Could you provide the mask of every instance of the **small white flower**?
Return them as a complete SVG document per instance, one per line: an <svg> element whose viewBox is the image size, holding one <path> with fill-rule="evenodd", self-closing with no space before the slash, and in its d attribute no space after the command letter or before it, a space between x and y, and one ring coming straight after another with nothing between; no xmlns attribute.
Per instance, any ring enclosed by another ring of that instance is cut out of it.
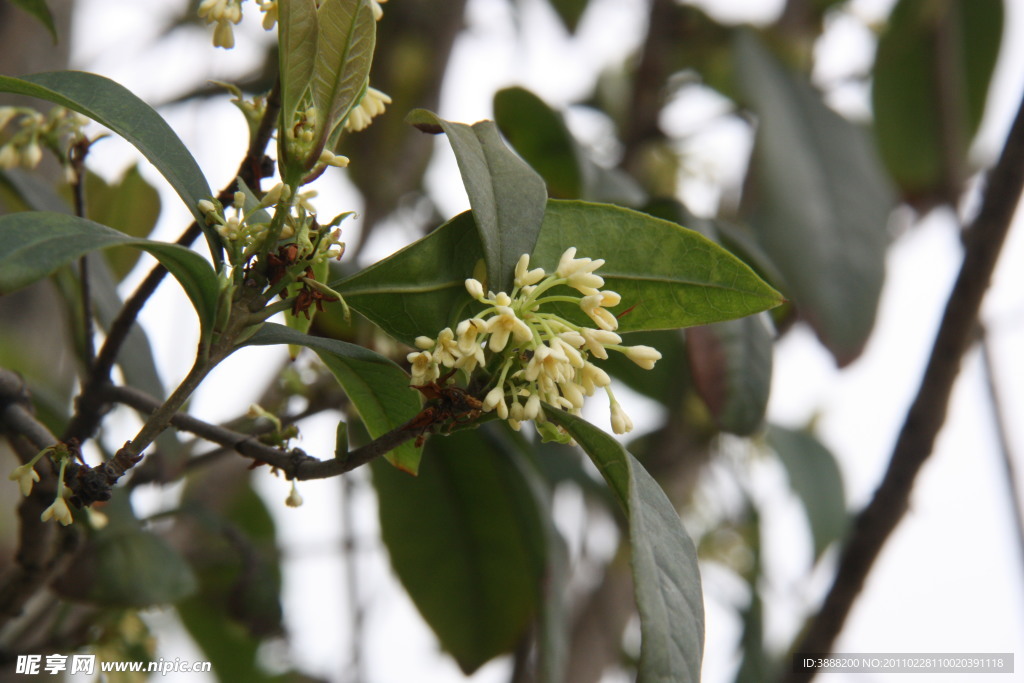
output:
<svg viewBox="0 0 1024 683"><path fill-rule="evenodd" d="M371 0L371 8L373 12L374 18L377 22L381 19L383 15L383 11L379 4L387 2L387 0Z"/></svg>
<svg viewBox="0 0 1024 683"><path fill-rule="evenodd" d="M612 400L611 407L611 423L612 429L615 434L624 434L630 432L633 428L633 424L630 418L622 409L618 402Z"/></svg>
<svg viewBox="0 0 1024 683"><path fill-rule="evenodd" d="M605 346L611 344L620 344L622 340L620 336L612 331L602 330L597 330L590 328L582 328L580 332L582 337L589 352L599 359L608 359L608 354Z"/></svg>
<svg viewBox="0 0 1024 683"><path fill-rule="evenodd" d="M573 382L564 382L559 385L561 389L562 396L569 401L574 409L578 410L582 409L584 401L584 394L581 386Z"/></svg>
<svg viewBox="0 0 1024 683"><path fill-rule="evenodd" d="M496 409L501 419L507 419L509 414L507 406L504 400L504 389L500 386L494 388L487 393L482 404L482 408L486 413Z"/></svg>
<svg viewBox="0 0 1024 683"><path fill-rule="evenodd" d="M515 271L515 278L514 282L516 286L523 287L534 285L545 277L546 273L541 267L533 270L528 270L529 266L529 254L523 254L518 261Z"/></svg>
<svg viewBox="0 0 1024 683"><path fill-rule="evenodd" d="M358 132L369 126L373 118L385 112L387 104L392 102L391 98L384 93L372 87L368 87L363 97L358 104L350 113L344 124L344 130L352 132Z"/></svg>
<svg viewBox="0 0 1024 683"><path fill-rule="evenodd" d="M428 384L439 377L439 370L432 354L424 351L407 354L407 359L411 364L411 384L421 386Z"/></svg>
<svg viewBox="0 0 1024 683"><path fill-rule="evenodd" d="M583 367L580 374L580 382L587 396L592 395L597 387L610 386L611 380L607 373L601 368L593 364L588 362Z"/></svg>
<svg viewBox="0 0 1024 683"><path fill-rule="evenodd" d="M300 494L298 493L296 484L294 480L292 480L292 485L290 493L285 502L287 506L295 508L299 507L303 504L303 500Z"/></svg>
<svg viewBox="0 0 1024 683"><path fill-rule="evenodd" d="M325 149L323 149L319 157L319 161L324 164L340 168L345 168L350 164L350 160L348 157L341 155L337 155Z"/></svg>
<svg viewBox="0 0 1024 683"><path fill-rule="evenodd" d="M579 304L581 309L585 313L603 330L608 331L612 331L618 328L618 319L608 311L600 306L602 298L600 294L586 295L581 299Z"/></svg>
<svg viewBox="0 0 1024 683"><path fill-rule="evenodd" d="M575 289L585 295L597 295L601 293L600 289L605 283L603 278L591 272L578 271L568 276L567 280L567 284Z"/></svg>
<svg viewBox="0 0 1024 683"><path fill-rule="evenodd" d="M30 495L34 483L40 481L40 477L34 469L34 462L30 462L15 468L9 476L10 480L18 482L21 493L24 497Z"/></svg>
<svg viewBox="0 0 1024 683"><path fill-rule="evenodd" d="M662 358L662 354L652 347L644 345L638 345L636 346L628 347L623 351L627 357L643 369L652 369L656 361Z"/></svg>
<svg viewBox="0 0 1024 683"><path fill-rule="evenodd" d="M489 349L497 353L506 347L510 334L516 343L521 344L528 342L534 337L531 330L515 313L510 307L501 305L497 307L497 314L489 319L487 331L491 334L488 344Z"/></svg>
<svg viewBox="0 0 1024 683"><path fill-rule="evenodd" d="M235 44L232 25L227 21L218 21L214 30L213 42L213 46L225 49L232 49Z"/></svg>
<svg viewBox="0 0 1024 683"><path fill-rule="evenodd" d="M262 25L265 30L271 30L277 22L279 17L279 11L278 0L260 0L259 6L264 15Z"/></svg>
<svg viewBox="0 0 1024 683"><path fill-rule="evenodd" d="M422 350L428 350L433 348L435 344L435 340L429 337L421 335L416 337L414 341L416 347Z"/></svg>
<svg viewBox="0 0 1024 683"><path fill-rule="evenodd" d="M574 274L583 273L591 273L601 267L606 262L602 259L593 260L589 258L575 258L576 248L572 246L563 253L556 272L557 277L568 278Z"/></svg>
<svg viewBox="0 0 1024 683"><path fill-rule="evenodd" d="M7 170L15 168L20 165L21 157L14 144L6 144L0 147L0 169Z"/></svg>
<svg viewBox="0 0 1024 683"><path fill-rule="evenodd" d="M455 336L451 328L445 328L439 333L433 355L436 362L447 367L454 367L460 356Z"/></svg>
<svg viewBox="0 0 1024 683"><path fill-rule="evenodd" d="M55 520L65 526L70 525L73 521L71 512L63 496L58 496L52 504L44 510L40 517L41 521L46 522L46 521Z"/></svg>
<svg viewBox="0 0 1024 683"><path fill-rule="evenodd" d="M536 394L531 394L527 400L523 410L523 420L534 420L540 413L540 397Z"/></svg>
<svg viewBox="0 0 1024 683"><path fill-rule="evenodd" d="M482 283L480 281L473 278L469 278L465 280L465 287L470 296L476 300L480 300L484 298L484 292Z"/></svg>
<svg viewBox="0 0 1024 683"><path fill-rule="evenodd" d="M574 368L582 368L585 362L579 351L570 344L560 337L555 337L549 341L551 348L561 353Z"/></svg>
<svg viewBox="0 0 1024 683"><path fill-rule="evenodd" d="M25 168L33 169L42 161L42 149L35 141L31 141L22 151L21 162Z"/></svg>
<svg viewBox="0 0 1024 683"><path fill-rule="evenodd" d="M478 336L486 332L489 324L484 320L479 318L472 318L460 322L456 329L456 334L458 338L458 347L461 353L466 354L473 354L481 347L477 340Z"/></svg>

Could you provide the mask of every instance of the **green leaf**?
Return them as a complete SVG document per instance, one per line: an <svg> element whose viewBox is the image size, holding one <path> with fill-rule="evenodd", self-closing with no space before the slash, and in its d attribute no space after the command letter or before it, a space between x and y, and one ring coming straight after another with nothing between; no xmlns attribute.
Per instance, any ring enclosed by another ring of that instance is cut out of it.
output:
<svg viewBox="0 0 1024 683"><path fill-rule="evenodd" d="M289 126L293 123L303 95L311 83L318 47L317 12L315 0L291 0L279 3L278 35L279 39L279 68L281 76L282 126Z"/></svg>
<svg viewBox="0 0 1024 683"><path fill-rule="evenodd" d="M417 335L433 336L456 319L471 300L464 287L464 280L472 276L475 263L482 257L482 251L471 212L464 212L416 242L354 275L330 284L331 288L343 295L350 307L363 315L398 340L412 346Z"/></svg>
<svg viewBox="0 0 1024 683"><path fill-rule="evenodd" d="M44 0L12 0L13 4L17 5L37 19L48 31L52 37L55 45L58 41L58 37L52 14Z"/></svg>
<svg viewBox="0 0 1024 683"><path fill-rule="evenodd" d="M455 154L477 226L487 268L485 288L511 293L515 266L521 255L531 253L534 249L545 213L546 191L543 179L504 144L493 121L481 121L471 126L447 121L426 110L416 109L407 116L407 122L426 132L446 132Z"/></svg>
<svg viewBox="0 0 1024 683"><path fill-rule="evenodd" d="M521 87L513 87L498 91L494 97L494 109L495 121L511 145L545 180L549 196L555 198L570 199L582 197L583 181L575 142L562 116L531 92Z"/></svg>
<svg viewBox="0 0 1024 683"><path fill-rule="evenodd" d="M208 183L192 155L163 118L148 105L122 86L104 77L95 74L73 71L62 71L36 74L19 78L0 76L0 91L16 93L40 98L76 111L111 129L139 150L167 180L203 229L216 260L219 254L219 242L215 233L206 226L204 218L198 208L198 201L213 196Z"/></svg>
<svg viewBox="0 0 1024 683"><path fill-rule="evenodd" d="M619 292L623 302L611 311L619 315L619 332L679 328L742 317L774 307L782 301L782 297L740 260L699 233L642 213L609 205L551 200L531 263L553 273L562 254L568 247L577 246L577 257L603 258L607 262L596 272L605 279L607 289ZM576 310L564 314L576 316L581 322L590 320Z"/></svg>
<svg viewBox="0 0 1024 683"><path fill-rule="evenodd" d="M633 456L615 439L584 420L544 404L545 414L550 421L564 428L588 454L621 504L628 518L635 594L639 614L642 640L638 679L647 683L656 682L675 683L699 681L704 644L704 616L702 591L696 549L683 527L679 515L660 487Z"/></svg>
<svg viewBox="0 0 1024 683"><path fill-rule="evenodd" d="M1001 43L1004 13L1003 0L977 0L965 3L928 0L903 0L896 5L879 40L872 75L872 101L877 142L885 164L907 198L916 202L944 201L955 205L959 201L961 186L968 173L967 152L982 119L991 80Z"/></svg>
<svg viewBox="0 0 1024 683"><path fill-rule="evenodd" d="M769 396L772 370L772 339L765 316L751 316L742 319L689 328L686 332L686 343L694 385L718 424L723 430L740 435L749 435L759 429L763 422Z"/></svg>
<svg viewBox="0 0 1024 683"><path fill-rule="evenodd" d="M369 0L323 0L317 12L318 39L312 82L312 93L315 104L326 117L322 133L324 142L335 126L341 123L356 104L364 91L369 75L376 40L376 24Z"/></svg>
<svg viewBox="0 0 1024 683"><path fill-rule="evenodd" d="M88 545L78 557L73 571L61 577L57 585L58 591L66 597L111 607L145 607L175 603L196 591L196 578L188 564L168 543L158 536L135 526L120 527L100 530L88 541Z"/></svg>
<svg viewBox="0 0 1024 683"><path fill-rule="evenodd" d="M792 489L803 504L813 537L815 559L819 558L829 545L843 536L848 526L849 520L846 506L842 475L834 456L818 439L808 432L792 430L773 425L768 431L767 442L777 454L787 473Z"/></svg>
<svg viewBox="0 0 1024 683"><path fill-rule="evenodd" d="M266 323L247 341L246 345L269 345L284 344L305 346L316 352L339 382L360 415L371 437L376 438L387 432L404 424L420 411L419 393L409 387L409 375L390 360L366 348L338 340L308 335L274 323ZM411 442L406 442L384 456L396 467L414 474L418 472L421 450Z"/></svg>
<svg viewBox="0 0 1024 683"><path fill-rule="evenodd" d="M87 173L86 180L87 209L89 219L120 231L133 237L147 237L155 226L161 210L160 194L140 175L137 165L132 165L115 184L109 184L98 175ZM138 260L139 252L124 250L107 253L107 260L117 281L125 277Z"/></svg>
<svg viewBox="0 0 1024 683"><path fill-rule="evenodd" d="M779 288L791 299L841 366L857 358L873 326L884 274L884 254L888 243L887 220L894 201L884 173L863 130L829 109L808 83L789 72L748 32L740 32L736 46L740 84L759 119L751 167L754 187L751 224L760 242L783 278Z"/></svg>
<svg viewBox="0 0 1024 683"><path fill-rule="evenodd" d="M377 462L373 464L373 481L378 493L381 530L395 572L442 645L468 674L498 655L513 651L537 612L544 574L544 535L535 499L508 449L493 439L483 437L484 428L429 438L419 477L411 478Z"/></svg>
<svg viewBox="0 0 1024 683"><path fill-rule="evenodd" d="M553 272L564 249L576 245L578 256L607 259L600 271L610 289L622 294L623 302L614 312L620 315L620 331L671 329L741 317L773 307L781 301L780 295L735 257L700 234L664 220L619 207L575 201L550 200L531 262ZM411 344L417 335L432 336L458 320L472 301L463 287L482 251L470 214L464 213L397 253L348 278L330 285L353 307L398 340ZM576 306L560 306L561 314L591 326L589 320Z"/></svg>
<svg viewBox="0 0 1024 683"><path fill-rule="evenodd" d="M219 282L209 263L195 252L179 245L134 238L103 225L70 215L50 212L22 212L0 216L0 239L6 248L0 256L0 295L23 287L52 273L58 268L87 253L115 246L129 246L147 251L160 261L178 281L196 309L202 329L206 330L215 318Z"/></svg>

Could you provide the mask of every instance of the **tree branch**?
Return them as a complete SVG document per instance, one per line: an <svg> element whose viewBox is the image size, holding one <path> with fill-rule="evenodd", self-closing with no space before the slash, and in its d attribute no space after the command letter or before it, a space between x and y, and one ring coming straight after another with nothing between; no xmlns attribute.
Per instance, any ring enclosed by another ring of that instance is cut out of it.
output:
<svg viewBox="0 0 1024 683"><path fill-rule="evenodd" d="M841 557L837 574L821 608L794 649L795 653L828 653L842 628L851 608L884 544L905 513L916 476L931 452L948 410L948 401L964 355L973 341L981 304L1013 217L1024 182L1024 105L1022 101L998 162L989 174L980 211L965 234L963 263L947 304L921 384L896 442L887 472L873 498L857 517ZM810 680L815 673L809 670L792 673L782 680L793 682Z"/></svg>
<svg viewBox="0 0 1024 683"><path fill-rule="evenodd" d="M288 479L305 480L327 478L343 474L367 463L417 436L418 430L412 428L412 420L382 435L368 444L350 452L344 457L321 460L310 456L300 449L285 451L263 443L255 436L208 423L185 413L176 413L170 420L171 425L222 446L233 450L244 456L283 471ZM132 387L107 385L102 392L103 400L124 404L144 413L152 413L160 407L161 402Z"/></svg>

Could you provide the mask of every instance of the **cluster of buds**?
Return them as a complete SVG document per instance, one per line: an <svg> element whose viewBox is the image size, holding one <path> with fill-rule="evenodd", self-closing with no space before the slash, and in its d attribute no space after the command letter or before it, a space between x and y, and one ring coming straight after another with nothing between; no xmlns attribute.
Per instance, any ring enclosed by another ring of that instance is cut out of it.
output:
<svg viewBox="0 0 1024 683"><path fill-rule="evenodd" d="M345 248L340 229L331 229L349 214L341 214L325 227L316 222L316 212L310 201L316 196L316 191L299 192L293 199L291 187L280 182L264 195L262 199L246 208L246 193L236 192L230 207L225 207L215 200L201 199L197 205L205 217L206 223L216 230L231 255L231 262L237 265L244 264L263 248L274 220L265 209L273 207L284 213L276 239L296 245L296 258L312 263L341 258Z"/></svg>
<svg viewBox="0 0 1024 683"><path fill-rule="evenodd" d="M34 169L42 159L44 146L54 152L69 174L73 173L67 151L71 140L82 139L83 129L87 122L85 117L62 107L53 107L46 116L30 108L4 106L0 108L0 134L10 124L14 124L15 131L0 145L0 169L5 170L20 167ZM67 179L70 183L75 178L70 174Z"/></svg>
<svg viewBox="0 0 1024 683"><path fill-rule="evenodd" d="M461 369L468 374L483 366L492 373L491 388L483 399L482 409L508 421L517 430L523 421L534 420L544 437L560 438L553 426L543 421L542 402L579 415L586 397L603 388L610 400L612 431L621 435L634 427L613 394L609 375L589 359L607 359L609 351L621 352L644 369L651 369L662 354L649 346L625 346L617 333L618 319L607 309L620 303L621 297L613 291L601 291L605 281L596 272L605 260L575 257L575 247L564 252L554 274L547 274L542 268L529 269L529 256L524 254L516 266L513 292L485 293L480 281L470 278L464 283L470 295L486 307L473 317L460 322L454 330L445 327L435 339L420 337L415 340L419 350L408 355L412 368L412 384L422 386L439 378L441 368ZM594 327L577 324L544 307L568 303L575 305L593 321Z"/></svg>

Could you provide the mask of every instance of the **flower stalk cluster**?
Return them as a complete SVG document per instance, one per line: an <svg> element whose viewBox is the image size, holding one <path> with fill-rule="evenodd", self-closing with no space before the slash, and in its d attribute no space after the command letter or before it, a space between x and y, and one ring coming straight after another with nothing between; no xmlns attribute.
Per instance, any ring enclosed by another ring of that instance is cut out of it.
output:
<svg viewBox="0 0 1024 683"><path fill-rule="evenodd" d="M524 254L516 265L513 292L485 293L482 283L472 277L464 283L469 294L485 307L473 317L459 322L454 331L446 327L436 338L420 337L415 342L419 350L408 355L412 368L412 385L425 385L439 378L442 368L460 369L471 375L477 368L486 368L492 376L481 408L487 412L493 411L518 431L523 421L534 420L544 437L561 438L554 427L543 420L542 402L579 415L587 398L602 389L610 399L612 431L622 435L634 427L613 394L610 376L590 359L607 359L610 351L621 352L644 369L651 369L662 354L648 346L625 346L616 331L619 320L607 309L621 303L620 295L602 288L606 282L596 272L604 263L603 259L576 258L576 248L569 248L562 256L555 272L550 274L540 268L530 269L529 256ZM577 306L593 322L593 326L581 325L562 317L552 306L566 303Z"/></svg>

